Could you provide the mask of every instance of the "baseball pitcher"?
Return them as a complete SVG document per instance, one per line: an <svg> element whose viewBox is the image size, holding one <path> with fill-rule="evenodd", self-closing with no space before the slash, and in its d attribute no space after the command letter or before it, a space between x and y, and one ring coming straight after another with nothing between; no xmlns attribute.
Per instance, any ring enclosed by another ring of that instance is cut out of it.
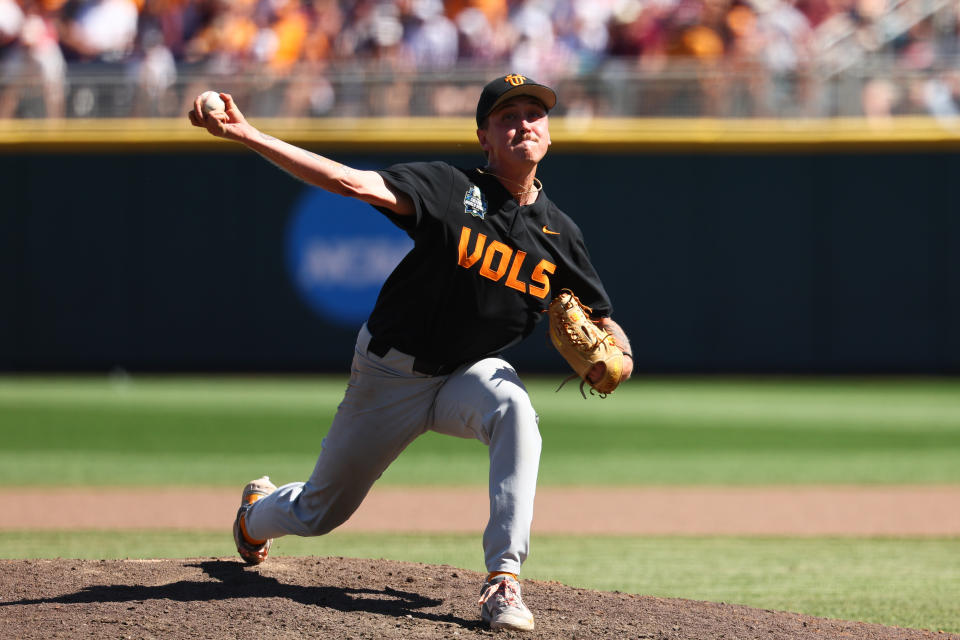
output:
<svg viewBox="0 0 960 640"><path fill-rule="evenodd" d="M490 517L482 538L488 575L480 593L480 616L493 628L533 630L535 619L522 600L518 576L528 551L541 444L537 415L519 375L500 353L529 335L542 317L549 314L551 339L584 382L604 396L632 374L633 362L627 337L611 316L612 306L589 257L579 227L548 198L536 172L551 143L547 116L558 100L553 90L516 73L496 78L483 88L476 110L477 138L487 161L479 168L458 168L442 162L400 164L380 171L360 171L266 135L249 124L230 95L220 94L224 107L211 109L198 97L188 119L214 135L241 143L301 180L334 193L362 200L410 235L415 245L386 280L370 317L358 332L349 383L309 480L275 487L266 476L246 484L233 528L239 555L250 564L265 561L273 538L286 535L317 536L335 529L354 513L378 477L413 440L428 430L463 438L476 438L489 446Z"/></svg>

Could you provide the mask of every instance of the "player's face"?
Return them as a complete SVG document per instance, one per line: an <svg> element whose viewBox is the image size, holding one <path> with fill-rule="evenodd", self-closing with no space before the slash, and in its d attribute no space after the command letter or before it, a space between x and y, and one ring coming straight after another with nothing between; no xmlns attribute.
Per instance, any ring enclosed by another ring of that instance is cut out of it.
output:
<svg viewBox="0 0 960 640"><path fill-rule="evenodd" d="M526 96L519 96L506 101L489 115L486 128L478 130L478 137L482 147L487 153L489 166L514 163L537 164L544 157L551 143L548 124L547 110L539 100Z"/></svg>

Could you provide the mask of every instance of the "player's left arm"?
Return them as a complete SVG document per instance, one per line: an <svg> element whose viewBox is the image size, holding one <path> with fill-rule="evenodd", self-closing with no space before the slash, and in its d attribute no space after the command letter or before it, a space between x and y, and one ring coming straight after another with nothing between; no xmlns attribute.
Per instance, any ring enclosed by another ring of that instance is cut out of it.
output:
<svg viewBox="0 0 960 640"><path fill-rule="evenodd" d="M622 363L621 382L625 381L631 377L634 364L631 347L628 339L621 326L609 317L602 317L594 321L599 327L607 332L613 339L616 345L623 353ZM591 382L598 382L604 377L606 365L602 362L597 362L587 373L586 377Z"/></svg>
<svg viewBox="0 0 960 640"><path fill-rule="evenodd" d="M632 374L634 363L631 346L628 338L621 326L610 317L603 317L595 322L599 327L603 329L612 336L614 341L624 354L622 369L622 380L628 380Z"/></svg>

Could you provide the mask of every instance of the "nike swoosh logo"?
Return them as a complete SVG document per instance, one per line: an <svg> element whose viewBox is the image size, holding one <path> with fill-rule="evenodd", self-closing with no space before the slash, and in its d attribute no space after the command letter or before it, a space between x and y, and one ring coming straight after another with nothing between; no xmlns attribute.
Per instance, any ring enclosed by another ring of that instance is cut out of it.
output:
<svg viewBox="0 0 960 640"><path fill-rule="evenodd" d="M546 225L542 226L542 230L545 234L552 235L559 235L559 232L556 232L548 229Z"/></svg>

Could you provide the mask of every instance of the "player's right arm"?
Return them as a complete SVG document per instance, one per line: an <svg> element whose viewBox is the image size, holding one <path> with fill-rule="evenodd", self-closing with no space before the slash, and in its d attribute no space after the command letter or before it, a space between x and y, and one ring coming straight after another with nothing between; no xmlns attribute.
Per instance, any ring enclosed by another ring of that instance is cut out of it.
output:
<svg viewBox="0 0 960 640"><path fill-rule="evenodd" d="M194 108L188 114L191 123L195 126L207 129L212 135L241 143L293 176L307 183L337 194L355 198L375 206L385 208L399 215L411 215L416 211L410 197L390 186L378 172L356 170L327 158L290 144L261 132L247 122L229 94L220 94L225 103L225 111L203 114L199 96L195 99Z"/></svg>

